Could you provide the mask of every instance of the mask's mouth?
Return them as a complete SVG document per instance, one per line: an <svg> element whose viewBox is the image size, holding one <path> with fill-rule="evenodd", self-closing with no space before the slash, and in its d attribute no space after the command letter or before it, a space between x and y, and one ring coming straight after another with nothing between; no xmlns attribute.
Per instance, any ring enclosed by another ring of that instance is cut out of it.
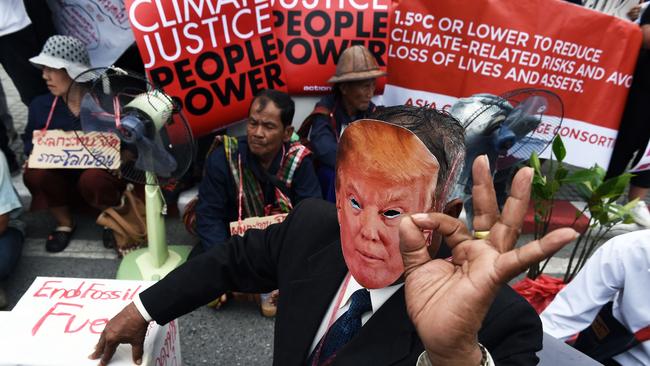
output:
<svg viewBox="0 0 650 366"><path fill-rule="evenodd" d="M357 249L357 253L365 259L369 261L375 261L379 262L379 261L383 262L384 261L382 257L377 256L364 251L361 251Z"/></svg>

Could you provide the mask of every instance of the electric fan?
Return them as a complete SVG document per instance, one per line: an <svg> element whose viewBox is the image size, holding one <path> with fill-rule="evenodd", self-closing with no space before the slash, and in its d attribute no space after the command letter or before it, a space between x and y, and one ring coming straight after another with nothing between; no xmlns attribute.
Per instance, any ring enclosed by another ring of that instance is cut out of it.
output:
<svg viewBox="0 0 650 366"><path fill-rule="evenodd" d="M167 211L160 186L172 183L186 172L194 158L195 147L190 127L172 98L140 76L117 68L102 68L87 71L99 76L90 82L77 82L85 73L76 78L74 85L83 91L80 112L81 129L84 133L97 132L107 132L118 137L121 144L101 144L88 147L81 138L82 144L92 156L101 154L103 149L119 149L120 163L119 173L122 178L135 183L144 185L148 247L128 253L123 259L117 273L117 279L135 279L156 280L162 278L186 259L190 250L190 246L167 246L164 217Z"/></svg>
<svg viewBox="0 0 650 366"><path fill-rule="evenodd" d="M450 114L460 121L465 129L466 159L456 189L456 197L463 197L468 221L471 226L473 212L470 198L472 185L471 172L473 161L480 155L487 155L489 160L500 206L507 196L505 186L516 164L529 159L533 152L540 154L550 145L560 129L563 118L563 104L559 96L552 92L543 89L525 88L510 91L500 96L489 94L476 94L469 97L459 99L450 110Z"/></svg>

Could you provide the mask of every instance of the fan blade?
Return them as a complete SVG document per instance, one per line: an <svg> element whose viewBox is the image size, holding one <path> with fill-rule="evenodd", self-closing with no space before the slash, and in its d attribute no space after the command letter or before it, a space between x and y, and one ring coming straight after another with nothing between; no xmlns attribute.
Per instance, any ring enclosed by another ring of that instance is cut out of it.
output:
<svg viewBox="0 0 650 366"><path fill-rule="evenodd" d="M80 117L82 129L85 132L115 132L115 116L105 111L90 94L85 94L81 102Z"/></svg>
<svg viewBox="0 0 650 366"><path fill-rule="evenodd" d="M136 142L138 153L138 157L135 165L137 169L152 172L161 177L166 178L171 177L172 173L177 169L177 163L173 156L157 143L152 142L149 138L144 137Z"/></svg>
<svg viewBox="0 0 650 366"><path fill-rule="evenodd" d="M539 95L535 95L527 98L516 106L504 121L504 125L508 126L517 137L518 140L535 129L541 122L541 118L548 106L548 100L544 97Z"/></svg>

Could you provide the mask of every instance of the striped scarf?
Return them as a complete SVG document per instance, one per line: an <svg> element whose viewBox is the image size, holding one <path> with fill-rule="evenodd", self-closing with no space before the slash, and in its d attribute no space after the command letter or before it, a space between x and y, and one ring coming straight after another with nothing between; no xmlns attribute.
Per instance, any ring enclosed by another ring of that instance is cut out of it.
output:
<svg viewBox="0 0 650 366"><path fill-rule="evenodd" d="M241 164L241 157L239 153L237 137L223 136L223 141L226 158L236 185L238 193L243 195L241 202L240 212L239 216L242 216L242 209L244 217L239 217L239 220L250 217L257 217L269 215L273 211L278 210L283 213L288 213L292 208L291 200L277 187L275 187L275 201L270 209L264 205L264 195L260 183L249 168ZM294 174L305 157L311 154L311 151L297 141L290 145L288 150L282 158L280 167L277 172L276 177L289 189L291 188Z"/></svg>

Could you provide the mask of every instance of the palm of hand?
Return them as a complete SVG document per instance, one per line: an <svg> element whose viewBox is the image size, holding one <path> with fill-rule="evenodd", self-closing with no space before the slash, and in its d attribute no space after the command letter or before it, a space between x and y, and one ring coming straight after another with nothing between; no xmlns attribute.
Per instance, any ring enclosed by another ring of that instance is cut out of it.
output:
<svg viewBox="0 0 650 366"><path fill-rule="evenodd" d="M476 230L489 230L489 237L485 239L475 239L459 219L440 213L418 214L403 218L400 224L400 245L405 271L405 294L408 313L430 357L437 355L446 361L464 359L463 354L474 352L477 348L477 333L488 310L500 286L533 264L547 257L575 238L577 234L572 228L557 229L543 238L516 249L512 249L517 240L528 205L532 172L529 168L521 169L513 180L511 192L502 213L499 212L487 160L479 158L474 163L472 172L474 181L472 196L475 213L473 225ZM431 259L425 234L428 230L445 238L445 242L452 250L452 260Z"/></svg>
<svg viewBox="0 0 650 366"><path fill-rule="evenodd" d="M407 311L420 334L427 334L426 339L421 340L426 344L435 344L441 347L452 347L458 338L471 340L477 333L489 304L486 299L492 299L501 283L495 264L499 253L484 241L470 240L456 247L453 253L455 258L452 262L441 259L432 260L417 268L406 277L405 284L405 295L407 299Z"/></svg>

